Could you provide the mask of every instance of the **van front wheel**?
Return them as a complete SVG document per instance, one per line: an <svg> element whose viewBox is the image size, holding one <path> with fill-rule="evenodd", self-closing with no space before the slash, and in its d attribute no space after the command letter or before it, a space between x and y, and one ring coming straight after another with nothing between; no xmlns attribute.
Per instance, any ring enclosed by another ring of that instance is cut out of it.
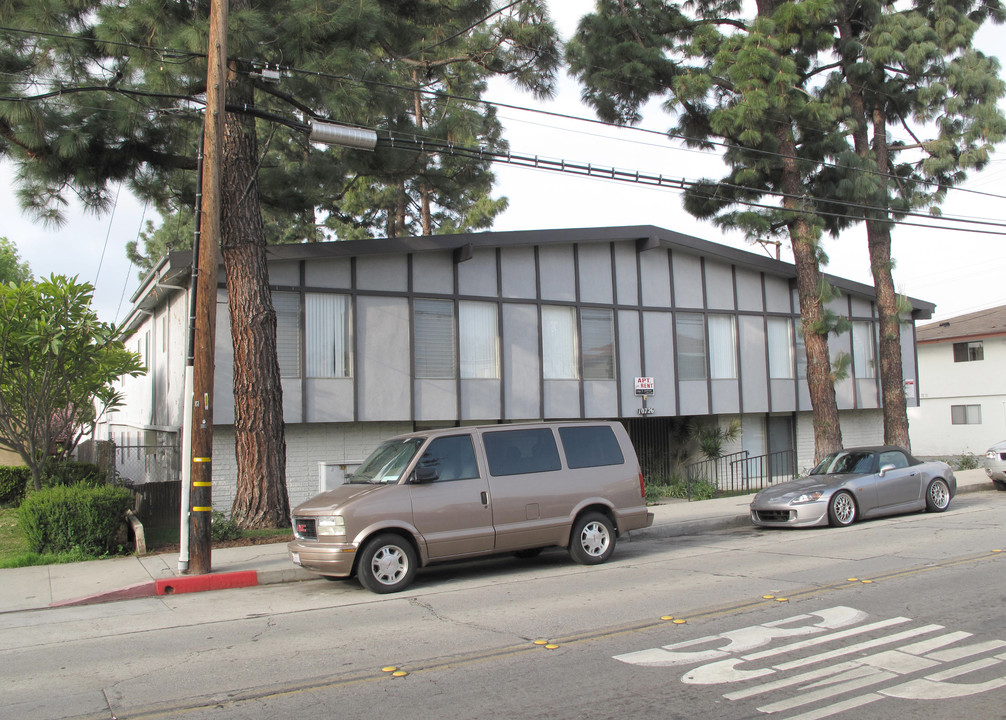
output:
<svg viewBox="0 0 1006 720"><path fill-rule="evenodd" d="M613 553L616 541L616 537L614 527L611 521L606 515L595 512L585 514L578 519L573 528L569 550L571 556L574 561L581 564L590 565L601 564L608 560Z"/></svg>
<svg viewBox="0 0 1006 720"><path fill-rule="evenodd" d="M417 556L410 542L399 535L391 533L376 536L366 543L358 559L357 573L359 582L368 590L381 594L397 592L403 590L411 584L415 574L417 565Z"/></svg>

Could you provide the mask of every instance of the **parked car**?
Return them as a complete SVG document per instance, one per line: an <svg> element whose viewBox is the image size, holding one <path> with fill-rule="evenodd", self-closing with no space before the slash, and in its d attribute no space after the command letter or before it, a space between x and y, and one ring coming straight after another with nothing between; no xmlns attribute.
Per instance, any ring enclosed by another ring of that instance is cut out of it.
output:
<svg viewBox="0 0 1006 720"><path fill-rule="evenodd" d="M314 497L292 510L295 540L287 545L292 562L331 579L356 574L362 586L378 594L403 590L412 582L417 568L433 562L510 552L529 557L549 546L567 547L574 561L590 565L608 561L621 534L651 525L654 516L646 509L643 479L634 449L622 424L615 422L590 423L542 423L453 428L404 434L383 442L350 478L348 483Z"/></svg>
<svg viewBox="0 0 1006 720"><path fill-rule="evenodd" d="M846 449L826 456L807 476L772 486L757 493L751 504L751 520L756 525L767 527L849 526L858 519L918 511L942 512L947 508L957 489L956 479L949 465L940 461L921 461L899 447L884 446Z"/></svg>
<svg viewBox="0 0 1006 720"><path fill-rule="evenodd" d="M993 483L997 490L1006 491L1006 439L990 447L981 461L986 473Z"/></svg>

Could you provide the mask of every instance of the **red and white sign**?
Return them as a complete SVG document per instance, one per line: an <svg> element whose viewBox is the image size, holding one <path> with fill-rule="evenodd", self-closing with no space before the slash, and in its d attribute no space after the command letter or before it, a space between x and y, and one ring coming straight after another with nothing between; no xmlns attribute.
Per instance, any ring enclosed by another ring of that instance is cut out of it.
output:
<svg viewBox="0 0 1006 720"><path fill-rule="evenodd" d="M651 377L636 377L634 384L636 396L649 396L654 394L654 379Z"/></svg>

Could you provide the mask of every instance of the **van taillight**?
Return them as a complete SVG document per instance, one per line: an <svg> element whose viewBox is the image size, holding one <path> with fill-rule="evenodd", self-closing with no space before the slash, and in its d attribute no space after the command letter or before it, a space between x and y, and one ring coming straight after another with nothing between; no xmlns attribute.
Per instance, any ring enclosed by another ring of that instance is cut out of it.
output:
<svg viewBox="0 0 1006 720"><path fill-rule="evenodd" d="M640 470L639 476L641 496L644 500L646 496L644 476Z"/></svg>

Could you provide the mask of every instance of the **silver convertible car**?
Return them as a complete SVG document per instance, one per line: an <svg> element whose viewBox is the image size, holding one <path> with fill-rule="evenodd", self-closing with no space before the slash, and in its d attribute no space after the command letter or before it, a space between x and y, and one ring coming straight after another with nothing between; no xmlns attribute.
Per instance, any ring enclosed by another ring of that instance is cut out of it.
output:
<svg viewBox="0 0 1006 720"><path fill-rule="evenodd" d="M957 489L956 479L949 465L940 461L921 461L899 447L885 446L847 449L828 455L805 477L771 486L756 494L751 504L751 518L755 525L768 527L849 526L858 519L925 510L939 513L947 508Z"/></svg>

